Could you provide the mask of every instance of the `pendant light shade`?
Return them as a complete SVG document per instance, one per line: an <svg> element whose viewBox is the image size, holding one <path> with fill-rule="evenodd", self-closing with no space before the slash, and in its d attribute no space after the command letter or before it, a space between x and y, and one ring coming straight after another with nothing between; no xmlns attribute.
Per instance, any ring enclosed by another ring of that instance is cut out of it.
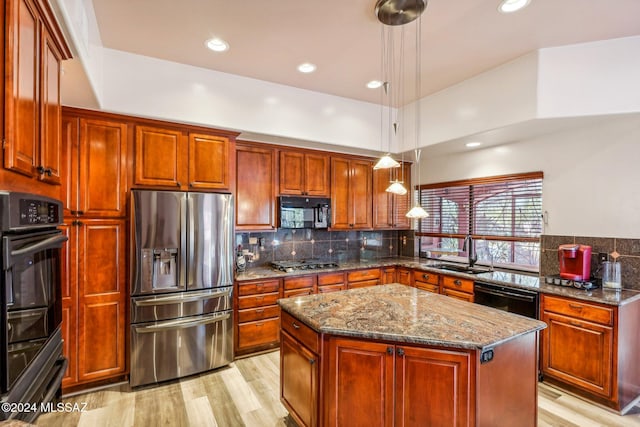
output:
<svg viewBox="0 0 640 427"><path fill-rule="evenodd" d="M402 182L396 180L391 183L391 184L385 191L393 194L400 195L404 195L407 193L407 189L404 186Z"/></svg>
<svg viewBox="0 0 640 427"><path fill-rule="evenodd" d="M417 203L408 213L407 211L406 217L412 219L420 219L425 218L429 216L427 212L420 206Z"/></svg>
<svg viewBox="0 0 640 427"><path fill-rule="evenodd" d="M397 161L392 158L391 159L390 153L387 153L379 159L377 163L375 164L373 168L374 170L381 169L385 169L398 167L401 165Z"/></svg>

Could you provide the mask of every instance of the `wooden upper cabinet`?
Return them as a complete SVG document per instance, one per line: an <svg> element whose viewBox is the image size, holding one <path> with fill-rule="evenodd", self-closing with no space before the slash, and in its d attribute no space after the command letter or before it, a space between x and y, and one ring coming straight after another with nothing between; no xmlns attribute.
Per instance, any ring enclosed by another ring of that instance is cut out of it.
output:
<svg viewBox="0 0 640 427"><path fill-rule="evenodd" d="M97 217L126 217L127 173L126 169L127 155L127 125L120 122L78 117L74 115L65 115L62 120L63 128L63 157L64 184L62 188L62 198L65 203L65 215Z"/></svg>
<svg viewBox="0 0 640 427"><path fill-rule="evenodd" d="M237 143L236 150L236 230L257 230L274 229L276 225L275 205L276 199L276 154L275 149Z"/></svg>
<svg viewBox="0 0 640 427"><path fill-rule="evenodd" d="M6 24L4 138L4 167L27 176L52 184L60 184L61 152L60 65L62 59L70 58L70 52L59 30L55 25L48 2L33 0L12 0L6 2L5 19Z"/></svg>
<svg viewBox="0 0 640 427"><path fill-rule="evenodd" d="M409 229L411 226L411 221L405 215L411 207L411 163L404 163L403 167L397 168L373 170L373 227L376 229ZM407 194L401 196L385 191L394 180L402 181L407 190Z"/></svg>
<svg viewBox="0 0 640 427"><path fill-rule="evenodd" d="M341 157L331 157L331 185L332 229L370 229L372 225L372 162L368 160L356 159Z"/></svg>
<svg viewBox="0 0 640 427"><path fill-rule="evenodd" d="M231 190L231 185L233 174L233 141L227 136L196 132L191 132L187 129L162 128L157 126L137 125L135 135L135 175L134 184L139 185L157 187L167 187L180 190Z"/></svg>
<svg viewBox="0 0 640 427"><path fill-rule="evenodd" d="M307 152L289 151L280 151L280 194L287 195L329 196L330 192L329 188L330 184L329 175L329 156L325 154Z"/></svg>
<svg viewBox="0 0 640 427"><path fill-rule="evenodd" d="M134 184L141 185L164 187L170 187L176 189L186 189L185 174L187 166L188 150L186 136L182 131L178 130L147 126L136 126L135 139L135 173Z"/></svg>
<svg viewBox="0 0 640 427"><path fill-rule="evenodd" d="M225 190L230 189L230 163L232 147L230 140L226 137L196 133L189 133L189 170L188 175L189 187L192 189L221 189Z"/></svg>

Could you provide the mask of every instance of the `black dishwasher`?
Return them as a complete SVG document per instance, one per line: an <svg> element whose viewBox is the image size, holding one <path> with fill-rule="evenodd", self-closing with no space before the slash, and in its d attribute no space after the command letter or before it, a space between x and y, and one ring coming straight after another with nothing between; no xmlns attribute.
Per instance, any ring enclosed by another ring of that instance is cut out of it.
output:
<svg viewBox="0 0 640 427"><path fill-rule="evenodd" d="M474 284L474 302L483 305L531 318L538 319L538 293L517 288L508 287L489 283L476 281Z"/></svg>

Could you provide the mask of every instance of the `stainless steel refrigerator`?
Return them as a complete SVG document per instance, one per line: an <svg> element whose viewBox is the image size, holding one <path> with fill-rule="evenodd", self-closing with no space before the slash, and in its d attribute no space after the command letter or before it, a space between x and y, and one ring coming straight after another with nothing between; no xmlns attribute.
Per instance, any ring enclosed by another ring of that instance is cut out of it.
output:
<svg viewBox="0 0 640 427"><path fill-rule="evenodd" d="M233 338L232 313L234 216L232 195L208 193L132 190L131 203L131 351L130 384L136 386L164 381L205 371L229 364L233 359Z"/></svg>

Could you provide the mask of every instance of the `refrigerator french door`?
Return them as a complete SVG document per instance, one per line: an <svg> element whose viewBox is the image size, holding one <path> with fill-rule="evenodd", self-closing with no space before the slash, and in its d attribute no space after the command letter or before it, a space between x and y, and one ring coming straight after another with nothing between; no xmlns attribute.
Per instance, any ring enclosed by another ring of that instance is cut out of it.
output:
<svg viewBox="0 0 640 427"><path fill-rule="evenodd" d="M229 364L233 360L232 313L233 267L233 200L230 194L132 190L132 211L131 350L131 364L130 385L135 386L155 383L201 372Z"/></svg>

